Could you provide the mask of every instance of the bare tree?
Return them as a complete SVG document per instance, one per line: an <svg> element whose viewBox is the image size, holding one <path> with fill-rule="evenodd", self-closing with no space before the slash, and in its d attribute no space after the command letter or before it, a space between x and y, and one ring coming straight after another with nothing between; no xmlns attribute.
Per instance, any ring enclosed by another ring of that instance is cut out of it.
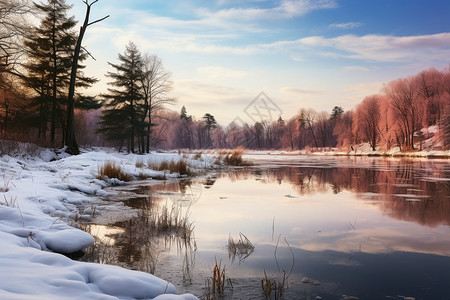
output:
<svg viewBox="0 0 450 300"><path fill-rule="evenodd" d="M172 89L173 83L171 80L171 73L165 70L161 60L158 56L145 54L142 59L141 73L142 71L141 79L141 83L144 100L145 113L144 116L147 122L146 143L146 152L148 153L150 150L152 126L154 127L153 118L158 111L168 104L172 104L175 102L175 98L168 96Z"/></svg>
<svg viewBox="0 0 450 300"><path fill-rule="evenodd" d="M109 15L95 21L91 22L89 20L91 8L98 0L94 0L90 4L88 0L83 0L83 2L86 6L86 10L85 19L83 24L80 29L80 33L75 47L72 65L71 75L70 79L69 90L67 102L67 109L66 140L65 144L67 147L66 152L73 154L79 154L79 147L76 139L74 121L74 96L78 65L78 61L80 56L80 52L82 47L81 44L88 26L92 25L101 21L109 17Z"/></svg>
<svg viewBox="0 0 450 300"><path fill-rule="evenodd" d="M384 91L391 101L391 106L394 113L394 118L398 118L400 122L399 132L396 134L398 142L403 145L404 150L414 149L414 134L420 125L419 102L419 90L416 82L413 77L410 77L405 79L399 79L391 82L384 87Z"/></svg>
<svg viewBox="0 0 450 300"><path fill-rule="evenodd" d="M318 145L316 137L314 131L313 125L317 116L317 112L315 110L311 109L301 109L298 121L300 122L300 129L302 129L308 127L309 130L314 142L315 147L318 147Z"/></svg>
<svg viewBox="0 0 450 300"><path fill-rule="evenodd" d="M27 0L0 0L0 72L13 72L14 69L23 51L22 40L27 28L26 16L30 13L30 7Z"/></svg>
<svg viewBox="0 0 450 300"><path fill-rule="evenodd" d="M378 144L380 138L380 134L379 125L381 118L381 113L379 104L381 97L378 95L373 95L365 98L362 103L358 105L354 114L353 123L353 130L356 136L360 136L363 140L368 142L374 152Z"/></svg>

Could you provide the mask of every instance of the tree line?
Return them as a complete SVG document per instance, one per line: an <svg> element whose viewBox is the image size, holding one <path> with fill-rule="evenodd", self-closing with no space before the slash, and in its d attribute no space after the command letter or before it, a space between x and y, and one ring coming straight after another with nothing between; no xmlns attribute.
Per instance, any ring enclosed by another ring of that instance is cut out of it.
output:
<svg viewBox="0 0 450 300"><path fill-rule="evenodd" d="M107 74L109 88L103 93L94 97L86 95L82 92L97 83L97 79L84 74L86 60L95 58L80 44L87 27L107 17L91 22L89 16L90 8L99 0L81 0L86 6L86 17L79 33L74 30L78 22L68 14L71 7L63 0L49 0L37 3L30 3L26 0L0 0L0 138L29 141L52 147L66 146L75 154L78 146L75 136L82 145L99 146L114 146L132 152L148 152L152 149L165 149L186 148L190 149L233 148L240 146L253 149L295 149L339 147L350 150L362 143L368 143L373 150L399 147L403 151L415 150L422 141L438 133L441 148L449 149L450 139L450 67L444 70L429 69L412 76L396 80L385 84L380 94L368 96L352 110L345 111L337 105L329 112L317 112L312 109L302 108L291 119L262 120L253 124L242 124L232 123L227 126L219 125L214 116L207 112L199 119L189 115L184 105L180 112L168 110L175 101L171 94L173 84L170 72L165 69L158 55L142 53L134 43L130 42L123 53L119 53L116 62L109 62L110 70ZM438 128L438 132L422 131L434 125ZM32 25L32 19L38 19L38 25Z"/></svg>
<svg viewBox="0 0 450 300"><path fill-rule="evenodd" d="M356 150L359 144L369 144L372 150L388 150L396 146L402 151L410 151L421 150L423 141L434 136L437 143L433 145L435 149L450 149L450 66L442 71L432 68L423 71L415 75L385 83L379 94L367 96L352 110L345 111L339 106L332 107L331 112L318 112L312 109L301 108L296 115L286 120L281 117L273 121L262 121L251 124L240 124L234 122L225 127L219 125L214 121L214 127L207 121L213 116L206 114L200 121L188 115L184 105L180 113L167 112L157 121L160 125L154 140L159 148L171 149L176 148L200 149L205 148L234 148L240 146L250 149L283 149L296 150L308 148L339 148L348 151Z"/></svg>

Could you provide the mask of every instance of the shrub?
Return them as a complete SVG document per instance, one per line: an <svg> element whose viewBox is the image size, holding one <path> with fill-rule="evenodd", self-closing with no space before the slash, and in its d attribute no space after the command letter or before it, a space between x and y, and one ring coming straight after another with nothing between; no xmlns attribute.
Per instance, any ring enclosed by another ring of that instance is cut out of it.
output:
<svg viewBox="0 0 450 300"><path fill-rule="evenodd" d="M116 164L115 162L105 162L105 164L101 167L100 167L98 171L100 179L104 178L105 177L112 178L116 178L122 181L129 181L131 180L131 176L123 170L121 166Z"/></svg>
<svg viewBox="0 0 450 300"><path fill-rule="evenodd" d="M160 163L160 164L157 168L157 170L161 171L166 170L170 169L169 168L169 162L165 160Z"/></svg>
<svg viewBox="0 0 450 300"><path fill-rule="evenodd" d="M169 166L170 173L178 173L181 175L191 175L187 164L186 161L182 160L180 160L177 162L172 161Z"/></svg>
<svg viewBox="0 0 450 300"><path fill-rule="evenodd" d="M193 159L197 160L201 159L202 155L202 152L198 152L194 155Z"/></svg>
<svg viewBox="0 0 450 300"><path fill-rule="evenodd" d="M242 156L244 153L244 148L240 146L235 149L235 150L230 153L230 152L225 156L224 161L225 164L235 166L247 166L251 165L251 163L247 161L243 160Z"/></svg>
<svg viewBox="0 0 450 300"><path fill-rule="evenodd" d="M173 161L168 162L167 160L161 161L159 164L154 162L149 162L148 165L149 168L155 170L160 171L169 170L170 173L178 173L181 175L192 175L192 173L189 169L187 162L182 159L178 161L177 162Z"/></svg>
<svg viewBox="0 0 450 300"><path fill-rule="evenodd" d="M144 163L143 161L136 161L136 168L143 168L145 164Z"/></svg>

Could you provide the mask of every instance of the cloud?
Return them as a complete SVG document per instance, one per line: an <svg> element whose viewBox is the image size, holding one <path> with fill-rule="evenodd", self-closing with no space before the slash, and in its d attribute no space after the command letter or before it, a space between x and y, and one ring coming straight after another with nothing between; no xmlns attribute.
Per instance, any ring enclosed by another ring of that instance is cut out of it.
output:
<svg viewBox="0 0 450 300"><path fill-rule="evenodd" d="M312 47L327 48L334 49L337 56L355 59L379 61L380 62L405 62L414 59L424 59L433 54L435 58L444 60L448 59L448 55L450 50L450 33L439 33L439 34L416 36L399 37L386 35L366 35L362 36L350 35L345 35L332 38L327 38L319 36L308 37L298 40L299 44Z"/></svg>
<svg viewBox="0 0 450 300"><path fill-rule="evenodd" d="M280 4L277 6L269 8L259 8L255 7L245 8L239 8L235 7L212 12L207 9L200 9L196 11L200 17L212 19L227 20L251 21L256 20L279 19L299 17L316 10L325 9L336 8L337 4L336 0L282 0Z"/></svg>
<svg viewBox="0 0 450 300"><path fill-rule="evenodd" d="M215 80L216 79L230 78L233 79L240 79L245 77L249 74L248 73L247 71L232 69L227 68L220 66L207 66L205 67L199 67L198 66L197 71L202 77L206 77L206 78Z"/></svg>
<svg viewBox="0 0 450 300"><path fill-rule="evenodd" d="M369 71L369 69L365 67L361 66L353 65L355 66L346 66L345 69L347 71Z"/></svg>
<svg viewBox="0 0 450 300"><path fill-rule="evenodd" d="M283 87L279 90L284 94L288 94L303 95L317 95L326 93L324 91L314 90L303 89L294 87Z"/></svg>
<svg viewBox="0 0 450 300"><path fill-rule="evenodd" d="M353 29L362 26L363 24L359 22L350 22L346 23L338 23L330 24L329 26L330 28L343 29Z"/></svg>

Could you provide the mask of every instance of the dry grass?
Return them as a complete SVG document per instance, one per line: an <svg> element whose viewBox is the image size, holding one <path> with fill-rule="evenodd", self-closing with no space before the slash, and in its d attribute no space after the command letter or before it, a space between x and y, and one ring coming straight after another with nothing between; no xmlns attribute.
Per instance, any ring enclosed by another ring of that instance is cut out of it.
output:
<svg viewBox="0 0 450 300"><path fill-rule="evenodd" d="M11 182L12 177L7 177L9 176L4 175L3 182L3 186L0 186L0 192L8 192L9 190L9 184L13 182Z"/></svg>
<svg viewBox="0 0 450 300"><path fill-rule="evenodd" d="M168 171L171 173L178 173L181 175L193 175L192 171L191 171L187 162L183 159L176 161L170 161L164 160L158 163L149 161L147 165L150 169L158 171Z"/></svg>
<svg viewBox="0 0 450 300"><path fill-rule="evenodd" d="M275 280L271 280L267 278L267 274L264 270L265 279L264 277L261 281L261 284L264 296L268 299L272 299L272 295L275 299L280 299L282 296L285 286L286 280L286 278L287 280L285 272L283 278L282 282Z"/></svg>
<svg viewBox="0 0 450 300"><path fill-rule="evenodd" d="M229 282L228 283L232 289L232 283L230 278L225 279L225 265L222 269L221 262L216 263L213 269L213 276L207 280L206 279L205 286L205 293L204 295L206 299L216 299L216 297L223 298L225 289L225 282Z"/></svg>
<svg viewBox="0 0 450 300"><path fill-rule="evenodd" d="M26 143L13 140L0 140L0 156L5 155L9 155L13 156L19 154L28 154L34 156L39 154L39 153L42 149L38 146L34 144L30 143Z"/></svg>
<svg viewBox="0 0 450 300"><path fill-rule="evenodd" d="M193 157L193 159L197 160L201 159L202 155L202 152L197 152Z"/></svg>
<svg viewBox="0 0 450 300"><path fill-rule="evenodd" d="M156 206L140 211L137 217L123 222L119 222L112 226L119 229L116 233L113 231L102 238L98 238L99 232L92 232L92 227L88 226L83 229L90 233L97 239L94 245L88 248L85 255L82 260L86 261L119 265L125 267L154 274L157 267L160 254L165 251L176 245L179 253L184 252L183 273L183 278L189 281L192 276L192 267L194 264L194 254L197 249L195 241L193 224L188 220L189 214L182 213L182 208L174 206L167 206L167 204L161 208Z"/></svg>
<svg viewBox="0 0 450 300"><path fill-rule="evenodd" d="M249 162L244 160L242 157L245 151L245 150L242 146L238 147L234 150L230 152L228 152L224 158L224 162L226 165L237 166L249 166L252 164Z"/></svg>
<svg viewBox="0 0 450 300"><path fill-rule="evenodd" d="M101 179L106 178L104 177L111 178L116 178L122 181L126 181L126 182L131 180L131 178L130 174L126 173L121 166L117 164L114 162L105 162L103 166L99 167L98 172L98 178Z"/></svg>
<svg viewBox="0 0 450 300"><path fill-rule="evenodd" d="M280 299L282 296L287 284L287 281L292 273L293 269L295 265L295 257L293 252L286 238L284 238L288 248L290 250L292 257L292 263L291 268L288 274L286 274L286 270L282 270L283 274L281 281L275 279L269 280L266 273L264 269L264 277L261 281L261 286L266 299L272 299L272 293L275 299ZM277 256L277 251L281 235L279 235L277 243L275 248L275 252L274 254L276 263L279 270L281 271L278 263Z"/></svg>
<svg viewBox="0 0 450 300"><path fill-rule="evenodd" d="M238 257L240 263L246 259L248 257L254 252L254 247L252 243L250 241L244 234L240 233L239 241L235 241L230 235L228 242L227 249L228 249L229 257L230 258L233 263L235 259L237 257Z"/></svg>
<svg viewBox="0 0 450 300"><path fill-rule="evenodd" d="M136 168L144 168L145 164L143 161L136 161L136 165L135 163Z"/></svg>
<svg viewBox="0 0 450 300"><path fill-rule="evenodd" d="M12 207L13 208L18 207L17 202L17 196L13 198L12 195L9 200L7 199L5 195L3 195L4 201L2 204L0 201L0 204L8 207Z"/></svg>

